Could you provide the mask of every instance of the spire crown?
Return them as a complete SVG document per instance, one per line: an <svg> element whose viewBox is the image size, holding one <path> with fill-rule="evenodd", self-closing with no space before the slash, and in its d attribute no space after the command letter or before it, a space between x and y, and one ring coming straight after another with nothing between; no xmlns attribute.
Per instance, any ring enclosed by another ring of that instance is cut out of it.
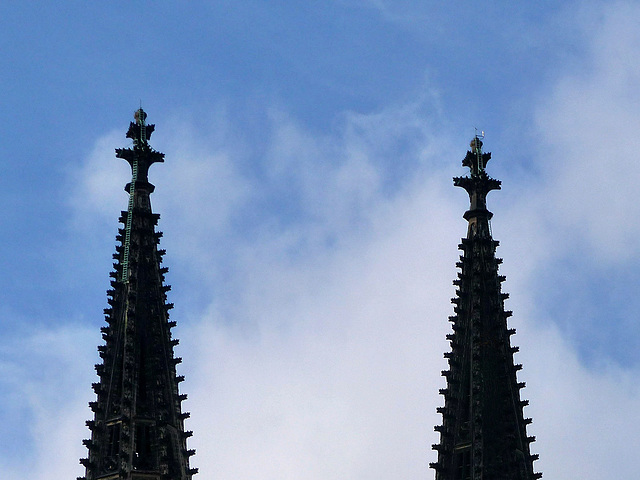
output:
<svg viewBox="0 0 640 480"><path fill-rule="evenodd" d="M164 154L156 151L149 145L148 141L155 128L155 124L146 124L147 113L140 107L134 114L134 122L130 122L126 137L133 140L133 148L128 148L116 149L116 157L124 159L130 164L132 171L132 185L137 188L136 183L143 185L148 185L148 169L153 163L164 162Z"/></svg>
<svg viewBox="0 0 640 480"><path fill-rule="evenodd" d="M464 217L469 223L469 227L468 236L472 236L477 234L490 235L489 221L493 214L486 207L486 196L492 190L499 190L501 185L501 181L491 178L485 171L486 166L491 157L491 153L482 153L483 142L477 134L470 143L471 150L467 151L466 155L461 164L470 169L470 176L458 177L454 177L454 185L464 188L470 196L470 208L465 212Z"/></svg>
<svg viewBox="0 0 640 480"><path fill-rule="evenodd" d="M141 108L140 108L134 112L134 122L131 122L126 137L132 139L135 147L141 148L148 145L148 140L155 128L154 124L147 125L146 123L147 113Z"/></svg>
<svg viewBox="0 0 640 480"><path fill-rule="evenodd" d="M476 135L470 143L471 150L467 152L465 157L462 162L462 165L470 168L472 177L473 176L481 175L485 171L486 165L491 158L491 153L483 153L482 150L483 143L480 136Z"/></svg>

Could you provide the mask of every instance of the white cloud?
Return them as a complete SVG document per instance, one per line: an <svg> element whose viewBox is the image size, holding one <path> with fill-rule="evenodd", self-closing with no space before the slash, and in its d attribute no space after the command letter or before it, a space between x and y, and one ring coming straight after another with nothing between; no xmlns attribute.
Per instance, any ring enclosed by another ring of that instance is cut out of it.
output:
<svg viewBox="0 0 640 480"><path fill-rule="evenodd" d="M455 253L443 238L456 238L445 210L439 209L434 194L425 192L413 203L411 212L389 210L376 229L375 240L354 238L337 251L324 253L323 259L291 265L252 258L240 267L253 270L253 276L245 286L248 299L232 320L214 311L194 332L187 327L182 335L189 351L196 352L191 391L194 424L202 420L200 437L191 443L204 455L197 461L207 476L219 478L386 478L394 474L416 479L424 474L430 441L435 441L432 425L439 420L429 399L437 395L446 328L449 311L450 283L431 285L430 278L442 278L442 271L452 271ZM416 211L429 212L442 221L437 231L421 220ZM251 326L237 325L247 317ZM232 328L221 327L231 320ZM431 341L439 347L428 348Z"/></svg>
<svg viewBox="0 0 640 480"><path fill-rule="evenodd" d="M80 442L90 433L84 425L88 413L86 405L93 397L90 385L93 380L93 365L98 360L94 350L100 334L77 324L66 324L59 327L24 327L20 333L20 341L3 341L0 346L3 358L1 383L10 386L16 399L4 406L5 413L16 414L21 409L28 411L27 419L18 431L7 432L9 441L17 441L24 445L19 456L3 459L0 469L3 478L15 479L28 477L39 480L48 480L54 478L73 478L79 474L79 458L86 455L86 450ZM21 458L28 450L29 454Z"/></svg>
<svg viewBox="0 0 640 480"><path fill-rule="evenodd" d="M640 203L635 200L640 175L637 163L639 156L637 133L640 128L640 119L636 106L640 100L640 94L636 87L640 80L640 36L634 26L640 18L640 9L636 4L620 3L604 12L601 24L591 26L593 34L590 55L580 72L565 72L549 97L542 101L538 114L540 168L545 172L544 180L550 184L545 189L545 213L556 228L564 229L566 237L565 246L580 244L595 252L600 261L620 261L638 257L640 252L637 240L638 222L632 220L640 217Z"/></svg>
<svg viewBox="0 0 640 480"><path fill-rule="evenodd" d="M95 145L85 163L80 166L74 165L70 173L70 183L67 187L71 193L69 203L75 215L74 219L75 227L82 232L89 232L98 224L113 223L113 217L126 207L127 194L123 191L130 168L125 161L115 158L115 148L124 147L129 140L125 139L121 132L112 131L96 141Z"/></svg>
<svg viewBox="0 0 640 480"><path fill-rule="evenodd" d="M637 384L640 373L637 368L627 369L613 364L597 369L590 369L580 363L570 345L562 339L562 333L548 323L544 328L530 317L524 307L518 312L526 321L518 322L518 333L516 341L522 346L519 360L525 367L521 376L529 384L523 393L532 401L525 414L533 416L534 421L528 432L537 436L537 442L533 444L534 450L540 454L538 466L546 475L561 479L582 478L619 478L632 477L637 468L634 439L639 424L636 413L640 405L640 389Z"/></svg>

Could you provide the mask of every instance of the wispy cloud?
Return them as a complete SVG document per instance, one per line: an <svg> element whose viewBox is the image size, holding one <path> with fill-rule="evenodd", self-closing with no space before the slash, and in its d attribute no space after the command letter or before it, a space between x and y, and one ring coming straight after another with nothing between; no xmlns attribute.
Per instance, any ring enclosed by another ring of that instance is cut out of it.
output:
<svg viewBox="0 0 640 480"><path fill-rule="evenodd" d="M79 472L78 455L84 456L84 447L78 442L87 437L88 431L84 425L86 414L86 402L91 399L90 383L94 380L93 364L97 362L95 346L100 334L83 325L65 323L58 327L25 326L20 329L19 338L5 339L0 345L2 358L0 382L11 389L13 398L5 402L3 423L12 429L6 432L10 441L3 443L3 459L0 467L3 478L21 478L29 476L35 479L74 478Z"/></svg>

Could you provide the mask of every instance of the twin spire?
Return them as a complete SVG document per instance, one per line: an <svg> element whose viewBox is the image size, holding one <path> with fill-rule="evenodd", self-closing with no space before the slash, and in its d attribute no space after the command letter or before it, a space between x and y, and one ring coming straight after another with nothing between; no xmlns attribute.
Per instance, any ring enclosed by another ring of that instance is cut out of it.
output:
<svg viewBox="0 0 640 480"><path fill-rule="evenodd" d="M125 188L129 195L128 210L122 212L111 285L108 295L109 308L104 310L106 325L101 329L105 343L98 348L102 362L95 366L100 380L92 385L98 399L90 404L95 417L87 422L92 438L84 441L89 453L81 462L87 471L79 480L191 480L197 469L189 467L189 459L195 452L187 448L187 438L193 433L184 429L184 420L190 416L180 408L187 395L179 393L178 385L185 378L176 374L176 365L182 361L173 354L178 341L170 334L175 322L169 320L169 311L173 305L167 302L166 268L161 266L164 250L157 249L162 233L155 230L160 215L152 213L150 195L155 189L148 181L148 169L153 163L164 162L164 154L154 150L148 142L155 126L146 124L146 113L139 108L125 136L133 140L133 148L116 149L116 156L126 160L132 168L132 178ZM518 348L511 346L510 338L516 331L507 327L507 319L512 313L504 309L504 300L509 296L500 290L505 278L497 273L501 259L494 257L498 242L493 240L489 223L492 216L485 205L488 192L500 188L501 182L488 176L485 169L492 154L482 152L482 140L476 135L462 163L470 169L470 176L454 177L454 184L465 189L470 196L470 206L463 216L469 223L466 238L462 239L456 295L452 300L455 315L450 317L454 333L447 335L452 350L444 354L450 368L442 372L448 386L441 390L445 405L437 409L444 421L434 429L440 433L440 442L432 447L438 452L438 460L430 465L436 472L436 480L533 480L541 477L532 468L537 456L530 453L530 445L535 439L526 435L526 426L532 421L524 417L523 408L528 402L519 396L524 383L518 381L516 373L522 366L513 362Z"/></svg>

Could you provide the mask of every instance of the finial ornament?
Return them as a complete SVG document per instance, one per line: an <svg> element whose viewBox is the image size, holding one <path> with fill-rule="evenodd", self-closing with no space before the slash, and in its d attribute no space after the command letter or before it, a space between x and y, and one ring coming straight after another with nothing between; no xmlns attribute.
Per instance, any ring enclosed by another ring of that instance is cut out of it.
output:
<svg viewBox="0 0 640 480"><path fill-rule="evenodd" d="M483 143L480 136L476 135L469 144L471 148L467 153L461 164L470 169L470 176L454 177L454 185L464 188L469 195L470 201L470 209L464 214L464 218L469 221L469 225L468 236L480 235L489 236L491 234L489 221L493 214L486 209L486 196L492 190L500 189L501 182L492 178L487 174L485 169L487 164L491 157L491 153L482 153L482 147Z"/></svg>
<svg viewBox="0 0 640 480"><path fill-rule="evenodd" d="M136 178L133 184L137 181L139 185L143 182L148 183L147 177L149 166L155 163L164 161L164 154L155 151L149 144L149 139L154 131L155 125L146 123L147 114L141 107L134 112L134 122L130 122L126 137L133 141L133 148L116 149L116 156L125 160L131 165L132 173Z"/></svg>
<svg viewBox="0 0 640 480"><path fill-rule="evenodd" d="M478 136L475 136L470 143L470 147L471 147L473 153L481 153L481 148L482 150L483 143Z"/></svg>
<svg viewBox="0 0 640 480"><path fill-rule="evenodd" d="M491 153L483 153L482 149L483 143L481 138L484 138L484 131L481 136L476 134L470 143L471 150L467 152L467 154L462 163L465 166L470 168L472 177L484 173L486 166L491 157Z"/></svg>
<svg viewBox="0 0 640 480"><path fill-rule="evenodd" d="M140 108L134 112L134 118L136 122L136 124L140 125L144 125L146 121L147 115L142 108Z"/></svg>
<svg viewBox="0 0 640 480"><path fill-rule="evenodd" d="M134 116L135 124L138 128L133 137L134 145L141 147L147 145L147 128L146 121L147 115L142 108L135 111Z"/></svg>

